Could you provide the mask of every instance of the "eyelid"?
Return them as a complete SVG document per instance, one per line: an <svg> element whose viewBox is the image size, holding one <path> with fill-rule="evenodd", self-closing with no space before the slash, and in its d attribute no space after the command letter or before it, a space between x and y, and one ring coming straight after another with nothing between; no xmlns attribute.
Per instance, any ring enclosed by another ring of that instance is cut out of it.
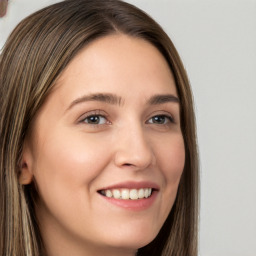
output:
<svg viewBox="0 0 256 256"><path fill-rule="evenodd" d="M161 115L156 115L151 118L150 119L150 120L156 117L163 117L167 119L172 123L174 123L174 121L172 117L173 116L165 115L167 114L163 114Z"/></svg>
<svg viewBox="0 0 256 256"><path fill-rule="evenodd" d="M100 116L106 118L107 122L111 123L110 122L108 119L108 116L106 112L98 109L94 110L92 110L85 113L78 118L78 123L82 123L87 124L83 121L87 118L91 116Z"/></svg>
<svg viewBox="0 0 256 256"><path fill-rule="evenodd" d="M156 116L165 116L171 121L169 122L175 124L176 122L175 117L174 119L174 114L173 116L170 112L163 110L159 110L161 111L156 111L152 113L151 114L147 119L147 121L145 122L147 122L151 119Z"/></svg>
<svg viewBox="0 0 256 256"><path fill-rule="evenodd" d="M157 125L162 126L167 126L173 124L174 124L174 122L171 116L165 115L156 115L152 117L146 122L149 124ZM164 123L158 123L153 121L153 119L156 117L164 117L165 119Z"/></svg>

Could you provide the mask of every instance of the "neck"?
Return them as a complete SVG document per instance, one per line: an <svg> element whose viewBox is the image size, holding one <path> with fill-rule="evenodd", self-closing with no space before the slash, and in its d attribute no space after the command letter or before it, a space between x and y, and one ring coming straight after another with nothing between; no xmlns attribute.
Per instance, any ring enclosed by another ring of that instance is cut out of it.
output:
<svg viewBox="0 0 256 256"><path fill-rule="evenodd" d="M137 251L136 249L126 248L122 247L104 246L97 244L88 243L83 240L73 237L69 236L65 236L65 234L61 234L57 232L51 232L45 233L43 232L42 236L45 248L46 254L48 256L68 256L72 255L81 256L97 256L101 255L108 256L135 256ZM50 235L50 233L54 233L54 236Z"/></svg>
<svg viewBox="0 0 256 256"><path fill-rule="evenodd" d="M108 256L133 256L137 255L135 250L130 250L121 248L117 248L101 247L103 248L83 245L83 247L78 247L72 246L69 242L69 244L68 248L63 246L56 246L56 245L50 248L48 243L46 247L47 256L68 256L72 255L81 256L97 256L101 255Z"/></svg>

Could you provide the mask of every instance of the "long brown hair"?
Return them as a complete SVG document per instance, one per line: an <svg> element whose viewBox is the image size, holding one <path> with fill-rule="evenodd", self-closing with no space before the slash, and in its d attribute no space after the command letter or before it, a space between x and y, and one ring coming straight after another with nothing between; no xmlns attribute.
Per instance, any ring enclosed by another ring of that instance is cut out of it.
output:
<svg viewBox="0 0 256 256"><path fill-rule="evenodd" d="M19 166L24 139L35 116L53 87L57 78L77 53L95 39L114 33L121 33L134 37L141 38L149 42L159 50L167 61L174 75L177 89L181 104L181 127L184 139L186 157L184 170L181 179L175 203L166 221L158 235L150 244L138 250L138 255L191 256L197 256L198 210L198 200L199 180L195 122L192 95L185 69L173 44L167 35L155 21L142 11L127 3L116 0L68 0L47 7L33 14L22 21L14 30L8 39L0 57L0 180L0 255L6 255L36 256L43 255L44 248L35 216L33 198L33 185L21 186L18 181Z"/></svg>

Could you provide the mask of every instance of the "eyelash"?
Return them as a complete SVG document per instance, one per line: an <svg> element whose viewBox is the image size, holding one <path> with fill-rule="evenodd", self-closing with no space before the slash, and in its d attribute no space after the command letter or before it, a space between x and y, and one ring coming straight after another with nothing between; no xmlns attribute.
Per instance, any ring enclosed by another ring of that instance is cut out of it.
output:
<svg viewBox="0 0 256 256"><path fill-rule="evenodd" d="M169 115L163 114L158 114L160 115L155 115L148 120L147 123L151 123L151 122L148 121L154 118L165 118L165 122L163 123L155 123L155 124L159 125L168 125L168 123L175 123L173 117ZM152 121L152 124L154 124L154 123Z"/></svg>
<svg viewBox="0 0 256 256"><path fill-rule="evenodd" d="M95 125L103 125L106 123L101 123L101 119L103 118L106 119L106 117L101 115L91 115L87 117L82 121L88 124ZM92 123L88 122L85 121L89 119L92 118L96 119L96 122L96 123ZM98 124L97 122L99 119L99 123Z"/></svg>
<svg viewBox="0 0 256 256"><path fill-rule="evenodd" d="M89 113L80 120L79 123L87 124L88 125L97 127L101 126L110 125L111 123L108 119L106 114L104 114L99 110L97 110ZM154 124L160 126L167 126L175 123L174 118L170 115L163 114L153 115L150 119L148 119L146 123L149 124ZM90 123L90 118L96 118L96 122L97 123ZM159 123L154 123L154 119L160 119L161 122ZM102 123L102 118L105 119L104 123ZM164 121L161 120L164 118ZM99 122L97 122L98 119Z"/></svg>
<svg viewBox="0 0 256 256"><path fill-rule="evenodd" d="M83 117L79 122L80 123L85 123L89 125L97 126L101 125L105 125L111 124L110 121L108 121L107 115L102 113L100 110L96 110L92 112L91 112L84 116ZM98 123L92 123L86 122L87 119L87 121L91 118L97 118L95 117L99 118L103 118L106 119L107 124L105 122L104 124Z"/></svg>
<svg viewBox="0 0 256 256"><path fill-rule="evenodd" d="M95 111L89 113L80 120L79 123L85 123L89 125L96 126L108 125L112 123L108 120L108 119L107 115L101 113L101 111ZM170 115L163 114L153 115L150 119L148 119L146 123L149 124L164 125L168 125L172 123L175 123L174 118ZM153 119L155 118L155 121L157 117L159 119L163 118L165 119L163 123L154 123ZM91 118L97 118L99 121L99 123L90 123L89 120ZM104 118L106 121L103 123L101 123L101 119ZM151 120L153 121L150 121Z"/></svg>

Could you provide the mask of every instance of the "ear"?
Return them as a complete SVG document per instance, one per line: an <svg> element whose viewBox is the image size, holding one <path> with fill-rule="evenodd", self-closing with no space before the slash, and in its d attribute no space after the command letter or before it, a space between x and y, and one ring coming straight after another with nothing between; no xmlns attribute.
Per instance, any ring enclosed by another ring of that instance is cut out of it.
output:
<svg viewBox="0 0 256 256"><path fill-rule="evenodd" d="M32 166L32 161L33 159L30 148L29 149L28 143L25 142L23 148L22 155L22 159L20 165L20 170L18 180L19 178L19 183L22 185L26 185L31 183L33 179Z"/></svg>

